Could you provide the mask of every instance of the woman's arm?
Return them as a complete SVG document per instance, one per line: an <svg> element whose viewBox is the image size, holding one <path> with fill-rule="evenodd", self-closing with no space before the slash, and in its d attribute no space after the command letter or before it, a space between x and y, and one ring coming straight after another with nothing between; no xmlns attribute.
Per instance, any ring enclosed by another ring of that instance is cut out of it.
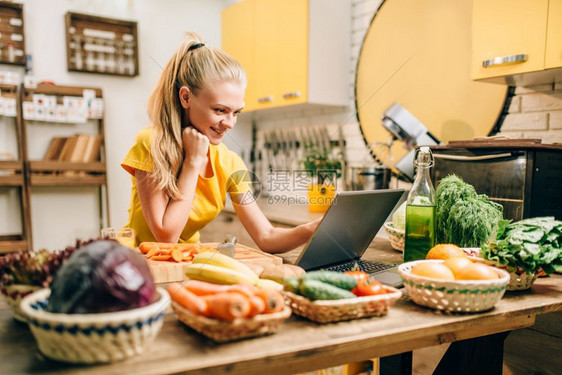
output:
<svg viewBox="0 0 562 375"><path fill-rule="evenodd" d="M237 199L232 197L236 213L247 231L261 250L271 253L279 253L286 252L306 243L320 222L321 218L305 224L292 228L277 228L272 226L255 201L247 204L237 204Z"/></svg>
<svg viewBox="0 0 562 375"><path fill-rule="evenodd" d="M162 190L158 189L148 172L136 170L135 176L139 198L143 214L152 233L157 241L173 243L177 242L188 220L194 199L198 176L206 161L209 142L207 138L192 128L186 128L183 132L184 161L181 167L177 182L177 186L183 197L178 200L173 200Z"/></svg>

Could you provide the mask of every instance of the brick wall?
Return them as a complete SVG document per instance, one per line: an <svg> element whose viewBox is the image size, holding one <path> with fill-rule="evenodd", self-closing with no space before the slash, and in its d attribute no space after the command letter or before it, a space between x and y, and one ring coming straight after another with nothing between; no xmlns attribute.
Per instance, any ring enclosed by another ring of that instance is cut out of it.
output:
<svg viewBox="0 0 562 375"><path fill-rule="evenodd" d="M355 112L354 93L354 86L358 55L365 35L375 12L383 0L352 0L351 49L351 69L349 77L349 108L345 109L281 110L274 113L256 114L255 119L259 129L264 129L327 124L332 130L336 127L341 127L347 144L347 154L348 162L353 165L361 164L368 152L362 136ZM505 136L513 138L540 138L546 143L562 142L562 82L552 85L544 85L529 87L517 87L507 116L499 134Z"/></svg>
<svg viewBox="0 0 562 375"><path fill-rule="evenodd" d="M506 136L512 138L537 138L542 139L543 143L562 143L562 83L551 84L523 87L517 87L509 109L509 112L502 125L499 135Z"/></svg>

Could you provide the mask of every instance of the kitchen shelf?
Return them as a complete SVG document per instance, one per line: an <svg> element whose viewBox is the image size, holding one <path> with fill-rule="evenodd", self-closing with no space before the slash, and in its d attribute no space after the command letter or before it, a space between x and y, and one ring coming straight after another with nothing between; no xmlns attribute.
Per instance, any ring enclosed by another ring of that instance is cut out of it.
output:
<svg viewBox="0 0 562 375"><path fill-rule="evenodd" d="M24 168L23 166L23 162L19 161L0 161L0 186L23 186L23 172Z"/></svg>
<svg viewBox="0 0 562 375"><path fill-rule="evenodd" d="M0 160L0 186L18 191L18 202L21 226L21 233L5 235L0 235L0 254L26 249L32 240L31 231L31 220L30 203L26 181L25 154L25 147L21 114L20 96L19 85L0 84L0 88L1 96L11 98L15 100L15 116L5 116L6 118L13 118L15 129L15 139L17 150L16 160ZM0 12L0 22L2 22L2 17Z"/></svg>
<svg viewBox="0 0 562 375"><path fill-rule="evenodd" d="M57 161L29 161L29 169L31 173L31 186L101 186L105 185L107 181L105 173L106 169L105 163L101 162L87 163L55 162ZM92 174L86 174L86 172L91 173L99 173L98 175ZM64 173L72 173L69 175Z"/></svg>
<svg viewBox="0 0 562 375"><path fill-rule="evenodd" d="M66 43L68 71L93 73L132 77L139 74L137 22L89 15L72 12L68 12L65 17L66 27Z"/></svg>
<svg viewBox="0 0 562 375"><path fill-rule="evenodd" d="M23 5L6 1L0 1L0 63L4 64L25 66L26 62L25 43L24 21L23 12Z"/></svg>
<svg viewBox="0 0 562 375"><path fill-rule="evenodd" d="M59 123L79 128L83 125L79 122L71 121L66 116L66 121L53 121L29 119L22 118L24 149L28 150L27 143L31 133L39 128L29 129L31 123L44 129L54 125L52 130L53 134L52 143L47 147L48 151L45 156L50 152L55 138L63 139L66 144L61 143L56 156L48 160L30 160L28 153L24 155L25 186L28 196L32 196L33 191L42 187L69 188L97 187L98 192L100 229L109 224L109 206L107 196L107 183L104 141L104 125L103 115L93 118L86 116L86 121L90 123L87 128L96 134L83 134L67 137L59 137L55 129L60 129ZM82 105L87 106L86 97L93 100L103 100L103 94L101 89L92 87L86 87L51 85L42 84L35 88L22 88L21 107L24 108L24 104L31 103L35 107L34 95L43 95L56 97L45 101L46 105L54 105L55 98L57 107L65 103L70 106L71 100L84 98ZM79 143L76 139L83 136L88 142L90 138L96 138L95 148L97 152L91 152L93 148L89 148L85 145L93 146L89 143ZM68 146L68 152L63 156L62 148ZM51 194L57 194L56 190L52 190ZM71 144L69 139L75 139ZM33 246L30 241L27 246ZM92 121L95 130L92 130Z"/></svg>
<svg viewBox="0 0 562 375"><path fill-rule="evenodd" d="M0 255L12 252L15 252L28 249L28 241L24 240L21 235L5 235L0 237Z"/></svg>

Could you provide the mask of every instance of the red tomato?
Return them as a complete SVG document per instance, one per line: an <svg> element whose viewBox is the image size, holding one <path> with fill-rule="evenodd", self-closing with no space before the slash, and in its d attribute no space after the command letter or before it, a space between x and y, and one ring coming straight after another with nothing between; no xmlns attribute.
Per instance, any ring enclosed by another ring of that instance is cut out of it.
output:
<svg viewBox="0 0 562 375"><path fill-rule="evenodd" d="M386 294L386 290L382 284L376 280L370 278L362 282L359 282L356 288L351 292L357 296L369 296L382 294Z"/></svg>
<svg viewBox="0 0 562 375"><path fill-rule="evenodd" d="M356 270L354 271L346 271L345 274L351 276L357 280L358 284L364 281L369 280L369 275L365 272L360 270Z"/></svg>

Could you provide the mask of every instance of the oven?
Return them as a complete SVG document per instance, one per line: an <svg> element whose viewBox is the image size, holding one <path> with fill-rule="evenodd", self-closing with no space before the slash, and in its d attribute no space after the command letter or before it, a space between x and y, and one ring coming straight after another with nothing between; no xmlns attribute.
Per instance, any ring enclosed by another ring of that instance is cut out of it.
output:
<svg viewBox="0 0 562 375"><path fill-rule="evenodd" d="M562 221L562 145L545 145L521 140L517 142L452 142L446 146L432 146L435 162L432 172L432 181L437 188L439 180L450 174L456 174L466 182L474 186L478 194L486 194L491 200L500 204L504 207L504 218L516 221L524 218L542 216L553 216Z"/></svg>

